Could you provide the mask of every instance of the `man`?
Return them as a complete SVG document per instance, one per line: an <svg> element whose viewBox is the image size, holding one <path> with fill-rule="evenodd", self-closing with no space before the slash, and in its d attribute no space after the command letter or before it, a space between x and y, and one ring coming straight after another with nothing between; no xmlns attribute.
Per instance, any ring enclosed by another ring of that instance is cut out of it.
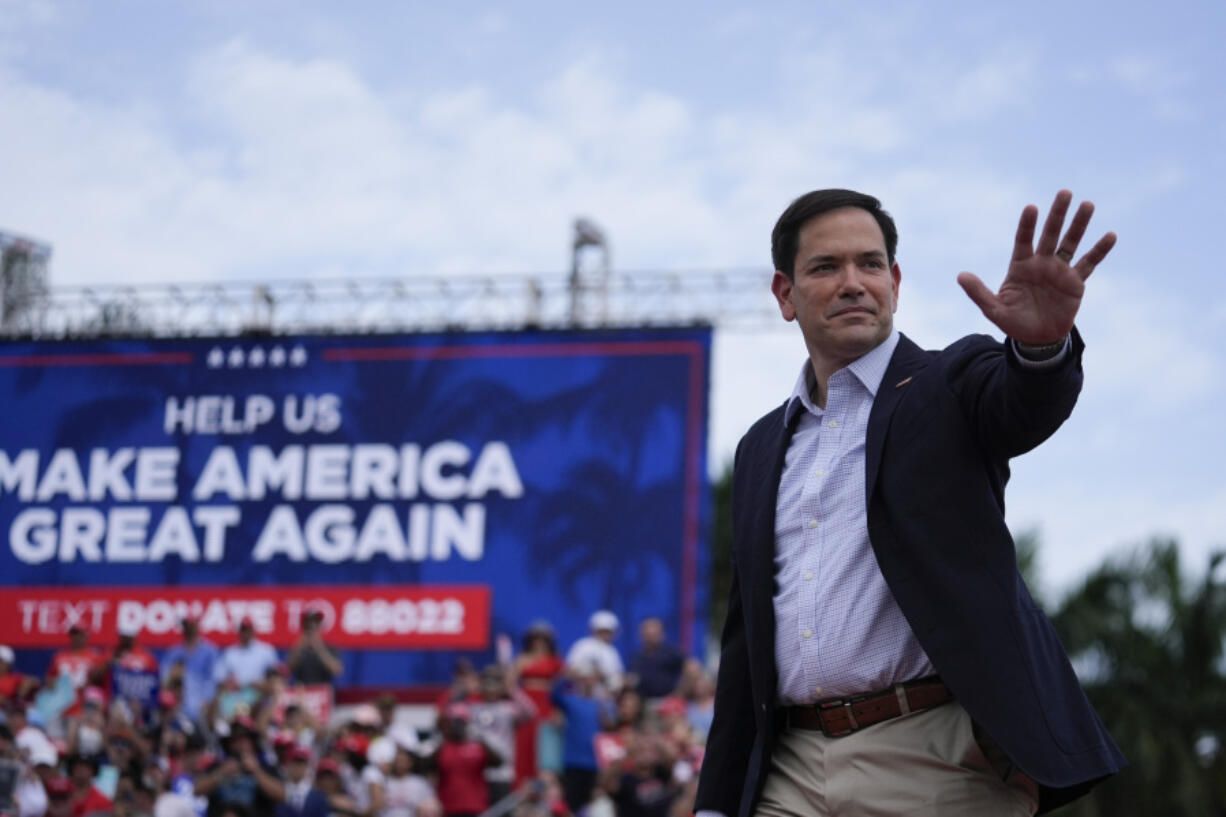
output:
<svg viewBox="0 0 1226 817"><path fill-rule="evenodd" d="M636 687L643 697L649 699L658 699L672 694L677 688L685 658L679 649L665 641L665 632L663 623L660 618L650 617L640 621L639 631L641 647L630 659L630 673L636 680Z"/></svg>
<svg viewBox="0 0 1226 817"><path fill-rule="evenodd" d="M322 636L323 613L316 609L308 609L302 613L300 620L301 626L301 635L289 652L286 662L295 681L305 685L330 684L343 673L343 665L335 650L325 643Z"/></svg>
<svg viewBox="0 0 1226 817"><path fill-rule="evenodd" d="M188 616L181 620L182 643L171 648L163 655L161 669L163 686L173 686L172 681L179 680L182 685L181 705L184 713L193 720L198 720L204 708L213 698L216 691L216 678L219 653L216 645L200 635L198 619Z"/></svg>
<svg viewBox="0 0 1226 817"><path fill-rule="evenodd" d="M599 610L592 614L589 620L589 635L579 639L573 644L566 657L566 667L577 672L596 672L605 690L616 693L622 687L625 666L614 642L619 625L618 617L610 610Z"/></svg>
<svg viewBox="0 0 1226 817"><path fill-rule="evenodd" d="M250 687L262 684L269 670L276 668L279 662L277 652L270 644L255 638L255 628L253 620L245 617L240 622L238 630L238 642L226 648L222 653L219 665L217 681L222 682L233 678L240 687Z"/></svg>
<svg viewBox="0 0 1226 817"><path fill-rule="evenodd" d="M734 570L713 721L695 809L735 816L906 814L1033 814L1069 801L1124 765L1124 759L1089 706L1056 636L1021 580L1003 510L1009 459L1038 445L1068 417L1080 388L1082 341L1073 326L1088 277L1116 243L1110 232L1073 263L1094 208L1085 201L1061 236L1072 193L1060 191L1034 246L1038 209L1023 209L1006 278L995 295L974 274L959 275L961 287L1008 339L1002 344L984 336L966 337L940 352L924 352L892 328L901 278L895 224L875 198L847 190L823 190L800 197L781 215L772 235L773 291L784 319L798 322L809 354L791 398L752 427L738 447L733 486Z"/></svg>

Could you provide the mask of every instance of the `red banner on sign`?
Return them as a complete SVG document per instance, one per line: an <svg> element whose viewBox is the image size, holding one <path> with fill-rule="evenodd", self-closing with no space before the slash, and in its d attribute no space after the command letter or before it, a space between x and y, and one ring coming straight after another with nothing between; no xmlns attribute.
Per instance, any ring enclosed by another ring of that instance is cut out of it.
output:
<svg viewBox="0 0 1226 817"><path fill-rule="evenodd" d="M386 585L377 587L296 585L292 587L234 586L64 588L30 587L0 589L0 642L16 647L61 647L66 643L68 630L76 624L89 630L91 644L114 644L119 630L139 630L139 642L148 646L168 646L180 642L180 623L185 616L198 619L201 633L219 645L234 642L239 622L250 618L259 638L278 647L289 647L298 637L304 611L321 612L323 637L336 647L485 649L489 644L490 591L488 586L434 586Z"/></svg>

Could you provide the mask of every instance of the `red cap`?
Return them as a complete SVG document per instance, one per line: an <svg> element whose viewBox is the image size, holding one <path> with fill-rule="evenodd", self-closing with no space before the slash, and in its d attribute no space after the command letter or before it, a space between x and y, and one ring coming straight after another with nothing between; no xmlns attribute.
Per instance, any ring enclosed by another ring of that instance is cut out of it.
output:
<svg viewBox="0 0 1226 817"><path fill-rule="evenodd" d="M45 781L44 786L48 795L52 797L58 796L71 795L73 792L73 785L71 779L66 776L57 776Z"/></svg>
<svg viewBox="0 0 1226 817"><path fill-rule="evenodd" d="M296 741L294 735L289 732L282 731L277 733L273 738L272 744L278 749L283 749L295 745Z"/></svg>
<svg viewBox="0 0 1226 817"><path fill-rule="evenodd" d="M461 703L451 703L445 709L443 714L447 719L470 721L472 716L472 710L467 704Z"/></svg>
<svg viewBox="0 0 1226 817"><path fill-rule="evenodd" d="M175 693L168 690L162 689L158 694L157 702L160 707L169 709L175 707L178 703L178 699Z"/></svg>
<svg viewBox="0 0 1226 817"><path fill-rule="evenodd" d="M328 757L324 757L317 763L316 774L318 776L326 773L339 775L340 771L340 767L335 759Z"/></svg>
<svg viewBox="0 0 1226 817"><path fill-rule="evenodd" d="M684 700L679 697L673 696L669 696L660 701L657 707L657 714L664 716L681 716L685 714L686 710L686 704Z"/></svg>
<svg viewBox="0 0 1226 817"><path fill-rule="evenodd" d="M310 750L300 745L296 744L289 749L286 755L286 760L290 762L296 761L309 762L312 758L312 754Z"/></svg>
<svg viewBox="0 0 1226 817"><path fill-rule="evenodd" d="M254 625L253 620L248 616L244 616L240 621L239 625L239 629L245 628L250 628L254 629Z"/></svg>
<svg viewBox="0 0 1226 817"><path fill-rule="evenodd" d="M79 623L74 623L69 627L67 631L69 634L80 633L87 633L88 629L83 625Z"/></svg>
<svg viewBox="0 0 1226 817"><path fill-rule="evenodd" d="M345 752L350 753L365 755L369 745L369 740L363 735L355 733L351 733L340 739L336 746Z"/></svg>
<svg viewBox="0 0 1226 817"><path fill-rule="evenodd" d="M83 695L83 702L90 703L102 704L106 702L106 695L102 688L95 686L90 686L85 688Z"/></svg>

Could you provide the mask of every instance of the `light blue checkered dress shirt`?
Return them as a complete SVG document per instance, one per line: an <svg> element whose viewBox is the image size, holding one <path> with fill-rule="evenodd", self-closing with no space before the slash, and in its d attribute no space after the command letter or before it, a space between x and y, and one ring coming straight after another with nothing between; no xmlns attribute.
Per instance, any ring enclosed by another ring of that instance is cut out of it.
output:
<svg viewBox="0 0 1226 817"><path fill-rule="evenodd" d="M785 423L801 413L786 455L777 501L776 526L775 654L778 673L778 700L781 705L798 704L877 691L936 672L882 577L867 532L865 472L865 442L870 409L900 335L896 330L882 344L830 377L825 408L816 407L810 396L815 379L808 361L804 364L785 413Z"/></svg>

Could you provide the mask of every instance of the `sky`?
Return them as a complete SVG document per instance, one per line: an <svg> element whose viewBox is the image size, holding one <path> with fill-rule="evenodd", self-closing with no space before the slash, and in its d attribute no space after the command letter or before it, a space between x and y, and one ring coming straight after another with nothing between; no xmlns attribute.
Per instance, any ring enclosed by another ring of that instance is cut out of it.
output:
<svg viewBox="0 0 1226 817"><path fill-rule="evenodd" d="M923 346L936 349L969 332L995 332L954 282L958 272L971 269L994 287L1003 276L1018 215L1027 202L1045 209L1062 186L1098 205L1088 241L1110 228L1120 243L1091 279L1078 323L1087 342L1085 388L1073 417L1046 445L1014 462L1007 517L1014 530L1039 533L1041 587L1059 594L1103 560L1161 535L1179 540L1189 571L1200 572L1210 551L1226 547L1226 438L1219 423L1226 397L1226 285L1214 253L1226 180L1225 4L1220 2L987 4L980 2L518 4L213 0L193 3L0 0L0 227L53 243L53 285L547 272L567 269L572 218L590 215L608 234L617 271L769 266L769 229L791 198L816 187L851 187L879 196L899 223L902 282L896 325ZM713 357L709 460L717 473L750 423L786 398L805 355L797 328L780 320L777 328L717 330Z"/></svg>

